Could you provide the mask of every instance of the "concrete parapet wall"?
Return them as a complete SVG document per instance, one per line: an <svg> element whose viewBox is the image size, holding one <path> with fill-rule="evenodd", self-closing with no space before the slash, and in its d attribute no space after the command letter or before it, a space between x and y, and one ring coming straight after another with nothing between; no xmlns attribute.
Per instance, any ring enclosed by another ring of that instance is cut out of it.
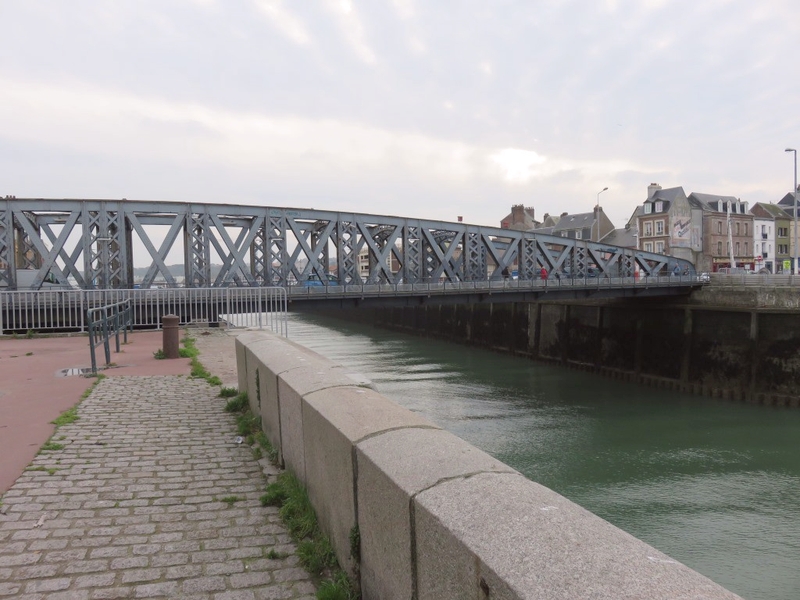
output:
<svg viewBox="0 0 800 600"><path fill-rule="evenodd" d="M305 484L324 531L329 535L340 563L352 574L359 574L364 600L541 599L607 598L612 599L734 599L739 597L550 490L527 479L513 469L434 424L378 394L360 377L307 349L266 332L240 334L236 342L240 387L248 392L252 410L261 416L264 430L287 467ZM350 535L356 525L360 535L359 564L351 554Z"/></svg>

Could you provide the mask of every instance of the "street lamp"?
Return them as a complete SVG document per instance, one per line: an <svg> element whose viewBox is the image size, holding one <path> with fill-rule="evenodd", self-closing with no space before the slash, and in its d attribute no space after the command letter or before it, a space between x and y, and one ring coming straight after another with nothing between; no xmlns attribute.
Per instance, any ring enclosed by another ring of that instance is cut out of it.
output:
<svg viewBox="0 0 800 600"><path fill-rule="evenodd" d="M597 236L595 241L599 242L600 231L599 212L599 195L610 188L605 187L597 193L597 199L595 211L595 221L597 225Z"/></svg>
<svg viewBox="0 0 800 600"><path fill-rule="evenodd" d="M798 257L800 256L800 252L798 252L798 206L797 183L797 150L793 148L786 148L784 152L792 152L794 155L794 183L793 187L794 201L794 245L795 249L794 256L794 273L796 274L800 273L798 262Z"/></svg>

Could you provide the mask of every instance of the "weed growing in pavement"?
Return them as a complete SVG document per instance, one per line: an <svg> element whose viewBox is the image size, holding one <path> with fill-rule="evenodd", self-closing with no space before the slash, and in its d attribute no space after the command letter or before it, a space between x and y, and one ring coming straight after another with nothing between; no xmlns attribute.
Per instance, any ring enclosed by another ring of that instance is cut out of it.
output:
<svg viewBox="0 0 800 600"><path fill-rule="evenodd" d="M361 596L349 580L346 574L339 566L329 539L320 530L316 516L306 491L296 477L287 471L278 476L277 480L266 488L266 493L260 498L262 505L279 507L279 514L294 540L298 545L297 553L304 567L313 574L319 576L326 572L331 574L330 579L320 584L318 598L326 598L330 600L356 600Z"/></svg>
<svg viewBox="0 0 800 600"><path fill-rule="evenodd" d="M33 354L33 352L28 352L24 355L27 356L32 356Z"/></svg>
<svg viewBox="0 0 800 600"><path fill-rule="evenodd" d="M32 467L28 467L24 470L29 471L46 471L46 469L44 466L39 465L39 466Z"/></svg>
<svg viewBox="0 0 800 600"><path fill-rule="evenodd" d="M284 552L278 552L274 549L270 549L266 556L268 559L275 560L281 559L285 558L289 556L289 554Z"/></svg>
<svg viewBox="0 0 800 600"><path fill-rule="evenodd" d="M48 441L40 447L40 451L56 451L64 449L64 445L52 441Z"/></svg>
<svg viewBox="0 0 800 600"><path fill-rule="evenodd" d="M252 453L255 460L260 460L263 456L263 454L261 448L255 445L252 449Z"/></svg>
<svg viewBox="0 0 800 600"><path fill-rule="evenodd" d="M57 468L48 468L47 471L49 475L52 475L56 473L59 469Z"/></svg>
<svg viewBox="0 0 800 600"><path fill-rule="evenodd" d="M219 392L219 396L223 398L229 398L234 397L238 395L238 389L233 387L222 387Z"/></svg>
<svg viewBox="0 0 800 600"><path fill-rule="evenodd" d="M278 454L276 449L272 445L266 435L263 431L260 431L255 434L255 441L267 456L273 465L277 465L278 461Z"/></svg>
<svg viewBox="0 0 800 600"><path fill-rule="evenodd" d="M166 358L166 356L163 350L163 349L160 348L154 352L153 353L154 358L158 360L161 360Z"/></svg>
<svg viewBox="0 0 800 600"><path fill-rule="evenodd" d="M225 408L224 407L225 412L233 413L242 412L248 407L248 397L246 392L242 392L227 402Z"/></svg>
<svg viewBox="0 0 800 600"><path fill-rule="evenodd" d="M77 407L72 407L64 412L58 417L50 423L58 426L69 424L74 422L79 419L77 412Z"/></svg>
<svg viewBox="0 0 800 600"><path fill-rule="evenodd" d="M234 495L230 496L229 496L221 498L220 501L225 503L230 507L235 503L244 500L244 498Z"/></svg>
<svg viewBox="0 0 800 600"><path fill-rule="evenodd" d="M36 332L34 330L30 329L26 331L26 338L28 339L32 339L34 336Z"/></svg>

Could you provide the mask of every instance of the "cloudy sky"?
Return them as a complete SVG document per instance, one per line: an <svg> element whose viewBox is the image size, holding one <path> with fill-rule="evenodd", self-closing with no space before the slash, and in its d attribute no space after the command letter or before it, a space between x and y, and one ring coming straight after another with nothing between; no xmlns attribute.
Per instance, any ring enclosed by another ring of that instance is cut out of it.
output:
<svg viewBox="0 0 800 600"><path fill-rule="evenodd" d="M800 4L795 0L572 0L69 0L0 0L3 43L0 52L0 193L22 197L119 198L256 204L389 214L494 225L518 202L535 208L536 213L588 212L605 186L600 203L618 227L623 225L652 182L693 191L737 196L749 202L778 200L792 188L793 162L785 147L800 147Z"/></svg>

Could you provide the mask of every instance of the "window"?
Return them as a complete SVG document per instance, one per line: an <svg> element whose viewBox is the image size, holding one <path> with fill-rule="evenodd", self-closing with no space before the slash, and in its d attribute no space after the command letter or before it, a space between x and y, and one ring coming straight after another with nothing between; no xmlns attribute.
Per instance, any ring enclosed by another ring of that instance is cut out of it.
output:
<svg viewBox="0 0 800 600"><path fill-rule="evenodd" d="M721 255L722 253L722 242L717 242L717 255Z"/></svg>
<svg viewBox="0 0 800 600"><path fill-rule="evenodd" d="M656 235L663 235L664 233L664 222L662 221L656 221L655 223L656 231Z"/></svg>
<svg viewBox="0 0 800 600"><path fill-rule="evenodd" d="M655 212L662 212L663 208L663 202L661 201L657 201L655 204Z"/></svg>
<svg viewBox="0 0 800 600"><path fill-rule="evenodd" d="M748 242L744 242L744 255L746 256L749 254L748 249Z"/></svg>
<svg viewBox="0 0 800 600"><path fill-rule="evenodd" d="M579 230L578 229L575 233L575 238L578 239L582 239L582 232Z"/></svg>
<svg viewBox="0 0 800 600"><path fill-rule="evenodd" d="M652 236L652 222L646 222L644 225L644 235L647 236Z"/></svg>
<svg viewBox="0 0 800 600"><path fill-rule="evenodd" d="M655 249L656 253L663 253L664 251L664 242L660 241L655 243Z"/></svg>
<svg viewBox="0 0 800 600"><path fill-rule="evenodd" d="M748 223L744 223L744 235L747 236L748 234Z"/></svg>
<svg viewBox="0 0 800 600"><path fill-rule="evenodd" d="M738 256L740 255L740 243L738 242L736 242L735 247L735 255Z"/></svg>
<svg viewBox="0 0 800 600"><path fill-rule="evenodd" d="M653 250L653 243L651 242L646 242L644 245L644 250L647 252L652 252Z"/></svg>
<svg viewBox="0 0 800 600"><path fill-rule="evenodd" d="M722 234L722 221L718 221L717 224L717 232L718 234Z"/></svg>
<svg viewBox="0 0 800 600"><path fill-rule="evenodd" d="M767 233L767 226L764 224L761 225L761 230L762 234L765 233Z"/></svg>
<svg viewBox="0 0 800 600"><path fill-rule="evenodd" d="M650 203L645 203L644 208L644 213L647 214L651 214L652 210L652 204Z"/></svg>
<svg viewBox="0 0 800 600"><path fill-rule="evenodd" d="M741 235L740 228L740 223L738 222L736 222L736 236Z"/></svg>

